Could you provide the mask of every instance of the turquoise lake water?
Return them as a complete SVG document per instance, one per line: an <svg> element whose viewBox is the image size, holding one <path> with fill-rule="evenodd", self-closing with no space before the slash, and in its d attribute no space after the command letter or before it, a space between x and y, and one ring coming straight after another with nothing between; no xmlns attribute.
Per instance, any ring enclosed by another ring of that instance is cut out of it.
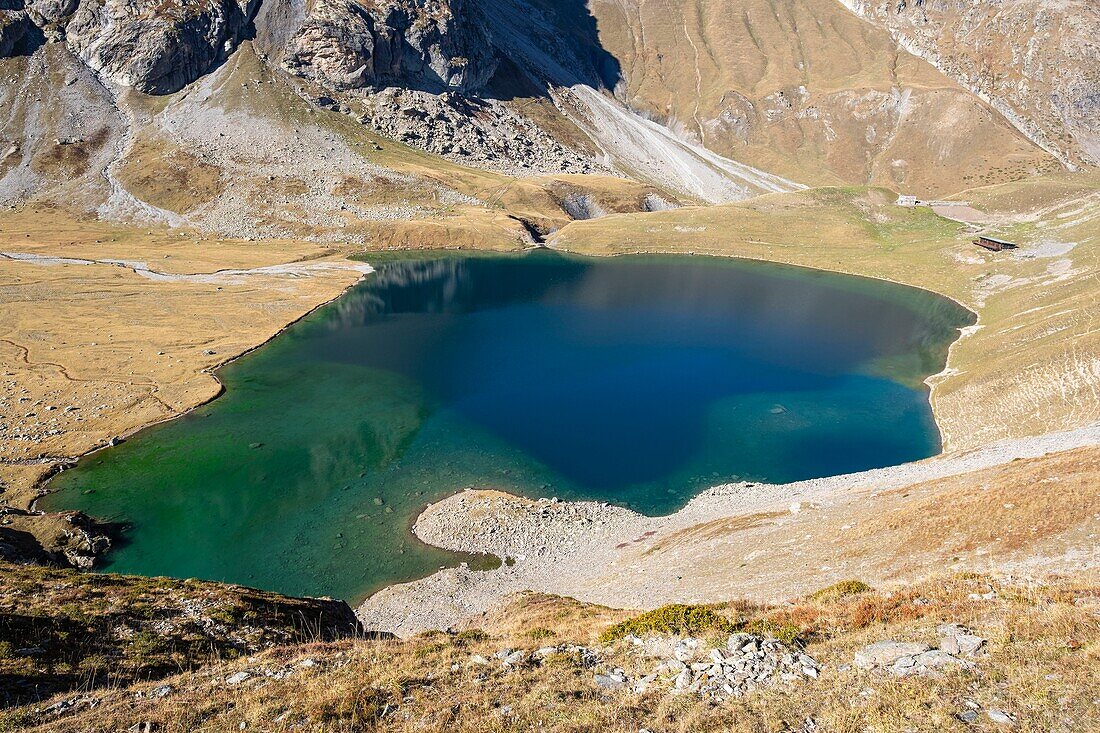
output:
<svg viewBox="0 0 1100 733"><path fill-rule="evenodd" d="M897 464L938 453L939 439L922 379L941 370L958 328L972 322L970 312L935 294L888 283L762 263L690 257L579 258L538 250L522 256L436 256L385 262L360 285L253 353L219 370L226 394L180 419L148 429L116 447L95 453L53 480L45 509L80 509L126 528L104 567L109 571L231 581L294 594L329 595L356 601L379 587L429 573L462 558L421 545L407 531L424 504L466 487L495 488L529 495L608 500L649 514L671 513L708 485L737 480L784 482Z"/></svg>

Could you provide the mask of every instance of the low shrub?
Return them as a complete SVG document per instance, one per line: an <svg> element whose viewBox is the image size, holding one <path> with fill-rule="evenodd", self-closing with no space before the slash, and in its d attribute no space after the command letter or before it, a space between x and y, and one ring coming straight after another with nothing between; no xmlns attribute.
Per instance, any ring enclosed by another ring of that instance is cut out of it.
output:
<svg viewBox="0 0 1100 733"><path fill-rule="evenodd" d="M812 593L810 597L813 601L825 602L834 601L843 598L873 591L871 586L859 580L851 579L841 581Z"/></svg>
<svg viewBox="0 0 1100 733"><path fill-rule="evenodd" d="M552 638L556 636L555 632L545 627L537 627L529 630L524 633L524 636L532 640L542 640Z"/></svg>
<svg viewBox="0 0 1100 733"><path fill-rule="evenodd" d="M715 612L711 607L700 605L672 604L639 615L614 625L601 634L601 641L607 642L616 640L631 634L639 636L647 634L684 634L697 635L707 632L731 633L736 630L736 624L729 619Z"/></svg>
<svg viewBox="0 0 1100 733"><path fill-rule="evenodd" d="M757 619L745 625L741 631L763 637L773 637L789 645L801 643L802 630L794 624L777 621L770 619Z"/></svg>
<svg viewBox="0 0 1100 733"><path fill-rule="evenodd" d="M458 645L465 645L484 641L488 640L489 635L481 629L474 628L458 632L454 637L454 642Z"/></svg>

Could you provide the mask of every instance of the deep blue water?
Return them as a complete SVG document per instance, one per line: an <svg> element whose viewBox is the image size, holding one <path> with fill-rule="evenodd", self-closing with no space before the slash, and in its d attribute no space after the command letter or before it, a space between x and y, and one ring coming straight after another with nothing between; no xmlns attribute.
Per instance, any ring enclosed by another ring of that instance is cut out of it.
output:
<svg viewBox="0 0 1100 733"><path fill-rule="evenodd" d="M522 256L442 257L384 263L366 282L259 350L221 370L227 394L180 420L145 431L121 446L95 454L55 480L49 508L75 508L129 524L125 545L111 554L109 570L228 580L293 593L333 595L356 599L379 586L427 573L456 556L426 548L409 537L407 526L426 502L466 487L488 487L535 495L603 499L654 514L673 511L706 486L733 480L784 482L890 465L935 454L940 446L922 378L942 369L948 345L972 315L934 294L876 281L745 261L664 257L594 260L537 252Z"/></svg>

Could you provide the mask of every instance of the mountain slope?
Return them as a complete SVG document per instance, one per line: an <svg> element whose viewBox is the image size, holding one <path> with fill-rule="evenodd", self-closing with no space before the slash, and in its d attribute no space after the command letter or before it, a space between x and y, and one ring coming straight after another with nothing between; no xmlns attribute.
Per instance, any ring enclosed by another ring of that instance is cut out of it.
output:
<svg viewBox="0 0 1100 733"><path fill-rule="evenodd" d="M721 203L812 184L874 183L929 197L985 183L1013 180L1059 165L1057 158L1030 141L990 106L928 64L901 50L887 31L859 19L832 0L746 0L549 2L545 0L391 0L363 5L353 0L205 0L199 3L9 0L0 41L3 69L0 93L10 102L1 133L0 196L11 204L38 196L120 219L189 223L228 234L334 236L349 219L409 220L428 212L455 211L484 218L495 205L454 180L480 178L471 168L502 173L496 183L565 173L632 179L650 187L635 199L636 210L679 199ZM417 160L418 175L374 163L381 136L430 154ZM544 234L569 217L540 183L544 204L533 226ZM362 197L340 196L325 169L347 169ZM297 200L282 216L252 211L254 197ZM218 109L236 114L246 98L251 123L210 124ZM338 136L302 132L322 110L322 126L342 128ZM267 180L293 168L299 180L266 187ZM234 145L244 153L230 164L223 152ZM249 162L266 148L287 154Z"/></svg>
<svg viewBox="0 0 1100 733"><path fill-rule="evenodd" d="M900 0L896 3L874 3L867 0L839 0L848 8L886 28L904 49L927 60L969 90L988 101L1034 141L1069 166L1100 164L1100 5L1089 0L1003 0L994 3L981 0Z"/></svg>
<svg viewBox="0 0 1100 733"><path fill-rule="evenodd" d="M1057 161L1022 136L1002 116L925 62L899 49L888 33L853 16L833 0L676 0L597 0L592 4L606 48L623 64L624 86L620 93L642 109L721 154L808 184L875 183L928 198L976 185L1012 180L1057 166Z"/></svg>

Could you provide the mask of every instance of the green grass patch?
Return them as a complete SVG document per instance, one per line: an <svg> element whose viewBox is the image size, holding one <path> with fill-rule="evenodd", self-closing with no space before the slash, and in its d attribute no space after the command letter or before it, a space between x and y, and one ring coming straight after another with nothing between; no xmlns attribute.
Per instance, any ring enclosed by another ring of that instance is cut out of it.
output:
<svg viewBox="0 0 1100 733"><path fill-rule="evenodd" d="M788 645L801 644L801 628L792 624L779 622L768 619L757 619L745 625L741 630L744 632L767 638L771 637L779 640Z"/></svg>
<svg viewBox="0 0 1100 733"><path fill-rule="evenodd" d="M632 634L638 636L649 634L683 634L697 635L707 632L731 633L736 630L736 624L729 619L715 612L711 607L700 605L672 604L642 614L614 625L601 634L601 640L605 642L613 641Z"/></svg>
<svg viewBox="0 0 1100 733"><path fill-rule="evenodd" d="M815 592L810 595L810 599L821 602L830 602L843 598L861 594L873 591L871 586L859 580L850 579L838 582Z"/></svg>
<svg viewBox="0 0 1100 733"><path fill-rule="evenodd" d="M466 645L485 641L489 639L489 635L481 629L474 628L461 631L454 635L454 641L456 645Z"/></svg>
<svg viewBox="0 0 1100 733"><path fill-rule="evenodd" d="M537 627L529 630L524 633L524 637L534 640L543 640L555 637L556 635L552 630L542 627Z"/></svg>

